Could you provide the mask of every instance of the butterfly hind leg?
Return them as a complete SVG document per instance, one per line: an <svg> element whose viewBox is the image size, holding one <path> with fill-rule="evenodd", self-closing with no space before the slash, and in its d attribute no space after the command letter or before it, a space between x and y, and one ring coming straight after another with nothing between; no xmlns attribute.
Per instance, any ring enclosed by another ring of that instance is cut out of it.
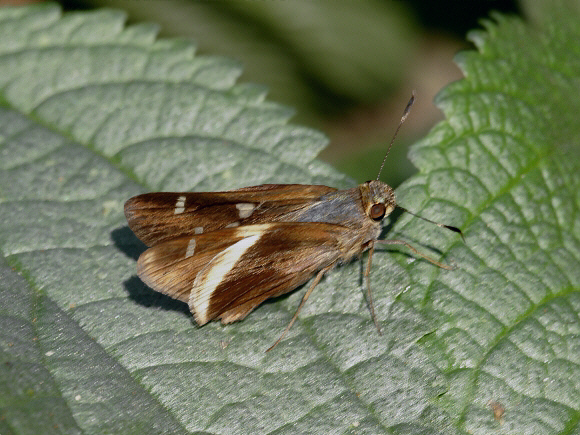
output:
<svg viewBox="0 0 580 435"><path fill-rule="evenodd" d="M320 270L311 284L309 288L303 297L301 302L291 320L281 335L275 343L265 351L268 352L274 348L283 338L290 329L295 321L301 309L304 305L308 299L313 290L320 281L323 275L332 268L335 264L332 264Z"/></svg>

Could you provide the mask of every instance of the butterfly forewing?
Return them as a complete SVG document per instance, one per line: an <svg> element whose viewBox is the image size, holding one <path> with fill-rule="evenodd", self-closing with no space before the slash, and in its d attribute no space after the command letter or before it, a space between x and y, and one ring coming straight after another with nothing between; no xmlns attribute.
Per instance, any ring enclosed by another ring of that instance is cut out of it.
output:
<svg viewBox="0 0 580 435"><path fill-rule="evenodd" d="M186 193L164 192L143 194L129 199L125 205L125 214L131 230L149 247L168 240L181 238L190 235L206 233L224 228L271 222L275 222L286 214L306 206L312 201L336 189L320 185L284 185L269 184L222 192L196 193Z"/></svg>

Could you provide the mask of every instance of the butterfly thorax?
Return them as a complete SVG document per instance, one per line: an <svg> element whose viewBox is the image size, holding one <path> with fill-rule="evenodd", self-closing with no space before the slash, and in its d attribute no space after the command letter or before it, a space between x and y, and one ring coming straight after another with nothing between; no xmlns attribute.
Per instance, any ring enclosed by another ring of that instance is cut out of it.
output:
<svg viewBox="0 0 580 435"><path fill-rule="evenodd" d="M395 197L393 189L385 183L378 181L370 181L351 189L334 191L323 195L309 203L304 207L284 215L281 220L297 222L321 222L339 225L354 230L341 233L340 242L343 253L350 252L359 252L361 247L378 238L382 228L381 221L395 209ZM350 253L344 256L350 258Z"/></svg>

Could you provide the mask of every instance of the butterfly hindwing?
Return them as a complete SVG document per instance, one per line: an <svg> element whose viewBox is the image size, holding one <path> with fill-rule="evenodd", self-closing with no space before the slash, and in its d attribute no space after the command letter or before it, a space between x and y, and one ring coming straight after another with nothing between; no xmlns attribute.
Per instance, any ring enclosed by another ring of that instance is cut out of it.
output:
<svg viewBox="0 0 580 435"><path fill-rule="evenodd" d="M139 258L137 266L137 271L140 278L151 288L181 301L188 302L194 279L201 270L219 253L243 238L235 235L237 228L231 228L205 234L193 235L170 240L157 244L143 253ZM257 227L254 231L260 231Z"/></svg>
<svg viewBox="0 0 580 435"><path fill-rule="evenodd" d="M198 324L202 325L215 318L221 318L223 324L242 319L258 305L266 299L286 293L309 280L316 271L337 262L341 252L339 241L343 239L346 228L339 225L324 223L271 223L230 228L162 243L146 251L139 260L139 276L149 286L174 298L187 302Z"/></svg>

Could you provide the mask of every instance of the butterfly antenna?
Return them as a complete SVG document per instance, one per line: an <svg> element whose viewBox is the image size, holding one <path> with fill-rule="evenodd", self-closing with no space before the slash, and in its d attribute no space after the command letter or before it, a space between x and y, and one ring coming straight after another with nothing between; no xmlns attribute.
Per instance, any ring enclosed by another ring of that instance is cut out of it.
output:
<svg viewBox="0 0 580 435"><path fill-rule="evenodd" d="M466 241L462 232L459 228L434 221L431 220L418 215L398 205L396 207L403 211L404 212L408 213L415 217L419 218L425 221L436 225L442 228L444 228L457 233L460 235L464 242Z"/></svg>
<svg viewBox="0 0 580 435"><path fill-rule="evenodd" d="M450 266L435 260L427 255L422 253L410 244L402 240L393 239L395 240L376 240L376 243L388 244L392 244L403 245L410 249L413 253L421 257L435 265L441 268L448 270L453 270L456 266L454 265ZM410 214L415 217L419 218L427 222L431 223L459 234L465 243L465 239L463 233L459 228L434 221L430 220L411 212L408 210L398 205L396 207L405 212Z"/></svg>
<svg viewBox="0 0 580 435"><path fill-rule="evenodd" d="M386 160L393 145L396 137L402 125L405 121L409 114L412 106L415 100L415 91L413 91L410 99L404 111L398 126L389 145L388 149L383 160L378 173L376 180L378 181L381 173L385 164Z"/></svg>

